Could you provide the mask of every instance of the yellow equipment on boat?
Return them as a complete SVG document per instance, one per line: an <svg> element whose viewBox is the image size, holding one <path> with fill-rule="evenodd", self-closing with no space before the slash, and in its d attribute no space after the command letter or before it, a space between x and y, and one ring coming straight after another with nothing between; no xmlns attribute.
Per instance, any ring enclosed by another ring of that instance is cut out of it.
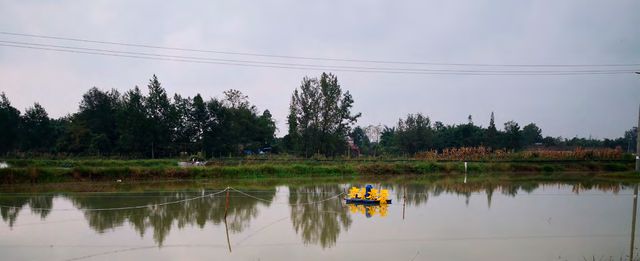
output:
<svg viewBox="0 0 640 261"><path fill-rule="evenodd" d="M378 190L379 189L374 189L372 185L368 185L364 188L353 187L349 190L348 197L346 200L346 203L361 204L390 204L392 200L388 199L389 195L389 191L384 189Z"/></svg>

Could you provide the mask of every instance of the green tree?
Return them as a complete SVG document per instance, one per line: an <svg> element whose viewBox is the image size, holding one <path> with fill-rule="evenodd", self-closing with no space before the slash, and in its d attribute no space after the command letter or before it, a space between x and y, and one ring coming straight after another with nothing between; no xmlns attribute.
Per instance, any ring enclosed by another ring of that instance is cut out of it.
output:
<svg viewBox="0 0 640 261"><path fill-rule="evenodd" d="M360 149L360 153L366 155L370 153L371 142L370 141L364 129L359 126L357 126L350 132L349 136L355 145Z"/></svg>
<svg viewBox="0 0 640 261"><path fill-rule="evenodd" d="M468 115L468 124L463 124L456 126L456 134L457 138L456 139L460 141L460 146L467 147L476 147L481 145L484 137L484 131L479 127L474 125L472 118L472 115Z"/></svg>
<svg viewBox="0 0 640 261"><path fill-rule="evenodd" d="M90 147L94 153L110 153L114 150L117 139L117 133L116 122L119 105L120 95L117 90L106 91L102 91L94 87L84 94L79 107L79 111L75 119L77 124L83 125L89 132L89 139Z"/></svg>
<svg viewBox="0 0 640 261"><path fill-rule="evenodd" d="M509 121L504 123L504 127L505 131L504 140L505 147L509 149L519 149L521 145L520 143L521 141L521 131L519 125L514 121Z"/></svg>
<svg viewBox="0 0 640 261"><path fill-rule="evenodd" d="M50 123L52 131L51 135L52 149L52 153L67 153L65 141L65 134L67 133L70 123L70 116L68 115L55 119L50 119Z"/></svg>
<svg viewBox="0 0 640 261"><path fill-rule="evenodd" d="M21 129L23 145L23 150L29 151L48 152L53 144L52 136L53 130L46 110L39 104L35 103L33 107L27 108L24 115L21 120Z"/></svg>
<svg viewBox="0 0 640 261"><path fill-rule="evenodd" d="M148 87L149 94L145 101L145 107L147 115L149 119L149 130L147 134L149 135L151 144L150 145L151 157L154 158L158 155L165 155L168 151L168 147L173 136L173 129L175 126L175 122L173 108L165 90L155 74L149 82Z"/></svg>
<svg viewBox="0 0 640 261"><path fill-rule="evenodd" d="M353 98L349 92L342 93L342 90L335 75L323 73L319 78L311 78L305 77L302 82L300 88L295 90L291 102L292 110L295 114L297 129L291 130L290 135L300 134L301 142L302 154L309 156L315 153L320 153L328 156L332 156L345 151L346 147L346 137L349 132L351 125L354 124L361 115L360 113L352 114L351 109L353 105Z"/></svg>
<svg viewBox="0 0 640 261"><path fill-rule="evenodd" d="M73 154L84 154L88 152L92 137L91 133L84 122L79 119L78 112L72 115L68 115L62 122L66 125L62 129L63 133L58 142L58 147L63 151Z"/></svg>
<svg viewBox="0 0 640 261"><path fill-rule="evenodd" d="M16 108L12 107L10 102L3 91L0 95L0 154L5 154L10 151L14 150L18 145L19 130L20 118L20 112Z"/></svg>
<svg viewBox="0 0 640 261"><path fill-rule="evenodd" d="M275 122L269 110L264 110L262 114L257 119L255 122L256 125L255 140L259 143L261 147L266 147L270 146L274 143L275 139L275 135L276 127Z"/></svg>
<svg viewBox="0 0 640 261"><path fill-rule="evenodd" d="M498 131L495 125L495 121L494 112L491 112L490 120L489 125L485 131L485 145L493 149L497 149L498 147Z"/></svg>
<svg viewBox="0 0 640 261"><path fill-rule="evenodd" d="M225 128L221 125L225 124L226 114L222 102L216 99L212 99L206 103L208 119L204 122L204 130L202 142L204 150L208 155L217 156L225 156L229 153L229 149L224 147L227 140L225 136Z"/></svg>
<svg viewBox="0 0 640 261"><path fill-rule="evenodd" d="M196 131L195 124L192 120L193 102L190 97L184 98L180 94L175 94L173 100L173 110L170 110L173 114L171 118L175 121L172 140L174 149L180 152L185 152L189 153L193 152L192 143L195 139Z"/></svg>
<svg viewBox="0 0 640 261"><path fill-rule="evenodd" d="M193 129L193 141L200 152L205 150L203 144L204 134L206 130L206 124L208 120L209 115L207 111L206 105L201 95L197 94L193 99L192 109L190 119L191 123L190 125Z"/></svg>
<svg viewBox="0 0 640 261"><path fill-rule="evenodd" d="M395 141L399 148L402 152L411 154L432 149L434 144L433 141L434 134L431 124L430 118L419 113L415 114L409 114L405 120L400 119L396 128L396 136Z"/></svg>
<svg viewBox="0 0 640 261"><path fill-rule="evenodd" d="M526 125L522 128L522 140L521 145L524 146L528 146L532 145L536 143L542 142L543 138L542 135L542 131L535 123L531 123Z"/></svg>
<svg viewBox="0 0 640 261"><path fill-rule="evenodd" d="M137 86L132 90L127 91L122 98L122 100L117 119L118 147L120 151L130 156L134 155L143 156L149 155L147 151L148 145L151 142L148 135L149 131L149 120L146 113L145 105L145 97Z"/></svg>
<svg viewBox="0 0 640 261"><path fill-rule="evenodd" d="M225 99L221 100L213 99L206 103L207 111L207 115L204 127L203 143L205 150L208 154L220 156L225 155L237 155L245 151L257 152L258 149L269 146L274 141L275 125L270 112L266 110L259 116L256 107L249 104L248 97L236 90L230 90L225 92Z"/></svg>
<svg viewBox="0 0 640 261"><path fill-rule="evenodd" d="M638 134L638 128L634 127L629 130L625 132L624 137L622 142L627 144L622 145L625 149L626 147L627 152L632 152L636 151Z"/></svg>
<svg viewBox="0 0 640 261"><path fill-rule="evenodd" d="M230 89L223 92L225 98L223 102L226 107L235 109L242 108L249 108L250 106L248 99L248 96L244 95L241 91L233 89Z"/></svg>
<svg viewBox="0 0 640 261"><path fill-rule="evenodd" d="M563 143L563 139L560 137L554 137L548 136L544 138L543 138L542 142L544 146L549 147L558 146L562 144Z"/></svg>
<svg viewBox="0 0 640 261"><path fill-rule="evenodd" d="M293 94L292 96L289 108L289 113L287 117L288 132L283 139L284 145L286 150L290 153L296 153L300 151L301 136L299 126L298 128L297 113L297 109L294 103L295 96Z"/></svg>

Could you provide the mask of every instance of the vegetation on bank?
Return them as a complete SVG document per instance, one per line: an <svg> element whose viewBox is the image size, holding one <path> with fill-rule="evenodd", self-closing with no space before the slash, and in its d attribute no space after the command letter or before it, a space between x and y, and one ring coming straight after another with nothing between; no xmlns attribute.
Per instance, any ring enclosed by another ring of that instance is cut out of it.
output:
<svg viewBox="0 0 640 261"><path fill-rule="evenodd" d="M568 175L564 173L517 173L497 175L493 173L476 173L466 176L453 174L449 175L347 175L245 178L190 179L170 180L125 180L121 182L114 182L110 180L94 182L75 181L69 182L44 182L36 184L27 183L13 184L5 186L0 185L1 193L14 192L42 193L71 192L135 192L158 191L187 191L200 192L204 189L221 189L229 186L243 190L274 190L278 186L319 186L341 184L348 184L361 187L367 184L375 183L387 187L397 184L404 186L409 185L417 185L410 188L427 189L435 191L453 191L457 193L464 193L486 191L487 188L497 188L502 187L504 191L518 191L514 187L522 188L526 191L539 186L555 184L564 184L577 186L572 190L577 193L585 189L599 189L605 191L618 191L624 186L637 184L640 178L637 174L629 172L619 172L617 173L572 173Z"/></svg>
<svg viewBox="0 0 640 261"><path fill-rule="evenodd" d="M235 164L215 164L199 167L177 167L175 161L163 160L121 161L114 160L50 161L8 160L11 167L0 169L0 183L42 182L120 180L188 179L207 178L244 178L261 177L340 176L400 175L409 174L435 176L433 177L464 173L464 162L398 161L341 161L314 163L310 162L239 162ZM623 173L634 170L634 161L611 160L609 161L569 161L511 162L470 162L466 169L470 174L483 173L501 173L511 175L537 174L556 177L572 177L571 173L589 173L612 172L622 178L631 178L635 176Z"/></svg>
<svg viewBox="0 0 640 261"><path fill-rule="evenodd" d="M637 130L633 128L625 132L623 137L607 139L543 137L541 128L532 122L521 127L516 121L506 121L503 128L496 124L493 112L487 127L474 123L471 114L465 123L447 125L420 113L410 114L391 125L355 126L362 113L352 112L354 97L339 84L337 76L330 73L323 73L318 77L305 77L291 95L288 118L279 120L288 124L282 138L275 138L276 121L268 110L258 111L238 89L225 91L222 98L207 98L197 94L192 97L168 94L155 75L150 79L146 93L136 87L122 94L116 90L89 89L80 100L77 112L56 119L50 118L44 107L37 103L22 112L13 107L4 93L0 93L0 156L25 158L36 157L116 157L126 159L167 158L193 155L204 158L217 158L260 153L287 154L310 158L319 155L330 158L357 155L395 157L416 157L431 160L440 160L441 155L463 153L470 148L499 156L532 148L549 151L571 151L578 147L587 148L607 148L621 152L635 151Z"/></svg>

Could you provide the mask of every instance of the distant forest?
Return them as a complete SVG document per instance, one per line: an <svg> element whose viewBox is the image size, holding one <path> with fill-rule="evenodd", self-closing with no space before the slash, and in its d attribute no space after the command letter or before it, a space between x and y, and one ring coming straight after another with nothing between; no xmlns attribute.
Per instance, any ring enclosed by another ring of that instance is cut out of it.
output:
<svg viewBox="0 0 640 261"><path fill-rule="evenodd" d="M0 154L6 156L109 156L127 158L159 158L197 155L204 158L264 153L281 153L309 157L317 154L330 157L345 155L409 155L424 151L441 151L448 148L473 147L481 146L492 149L520 150L532 147L562 149L579 147L592 148L619 148L624 151L635 151L637 132L635 127L625 132L624 136L616 139L567 138L543 136L542 131L534 122L522 127L514 121L509 121L499 128L495 125L493 112L487 127L476 125L470 114L467 123L450 125L435 121L420 113L410 114L400 120L393 126L356 126L357 120L362 114L351 112L354 100L349 91L343 92L336 75L324 73L318 78L305 77L292 94L287 120L288 130L283 138L275 138L276 124L269 110L260 111L250 103L248 97L237 90L224 91L222 99L211 98L206 100L199 94L193 97L186 97L176 94L170 97L155 75L149 80L146 96L137 86L122 94L116 90L101 90L95 87L90 89L83 95L77 112L57 119L50 118L44 108L37 102L23 113L13 107L4 93L0 94Z"/></svg>

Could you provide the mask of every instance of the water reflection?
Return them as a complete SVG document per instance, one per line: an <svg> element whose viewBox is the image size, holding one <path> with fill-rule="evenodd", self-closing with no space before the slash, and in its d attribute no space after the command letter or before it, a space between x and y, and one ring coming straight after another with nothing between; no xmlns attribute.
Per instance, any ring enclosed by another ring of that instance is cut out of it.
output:
<svg viewBox="0 0 640 261"><path fill-rule="evenodd" d="M22 196L17 197L7 196L0 196L0 205L9 206L15 206L11 208L0 208L0 215L3 221L8 223L11 228L14 225L20 212L24 207L28 206L32 209L32 213L39 215L41 219L45 219L50 213L53 205L53 201L54 195L33 195L28 197Z"/></svg>
<svg viewBox="0 0 640 261"><path fill-rule="evenodd" d="M151 207L142 209L110 211L83 211L91 227L100 232L120 226L127 221L142 237L148 228L153 229L153 238L161 246L175 222L178 228L183 228L187 225L195 225L202 229L208 221L218 226L224 219L225 197L215 196L217 197L207 197L185 202L180 204L175 204L158 207ZM96 197L76 196L71 198L73 204L79 208L105 208L121 206L151 205L160 203L186 199L194 197L193 193L178 193L169 196L128 198L124 204L121 199L117 201L107 197ZM229 206L227 221L230 232L235 233L240 232L249 225L251 219L257 217L258 213L257 207L259 204L268 205L270 203L247 197L233 197ZM262 192L258 195L270 201L275 195L275 189L269 193Z"/></svg>
<svg viewBox="0 0 640 261"><path fill-rule="evenodd" d="M296 187L289 187L289 204L291 204L291 219L294 230L302 237L304 244L315 244L319 245L323 248L328 248L334 246L342 230L347 231L353 222L341 200L329 200L323 201L327 197L345 192L343 188L337 185L323 185ZM310 202L317 202L322 201L317 204L306 204Z"/></svg>
<svg viewBox="0 0 640 261"><path fill-rule="evenodd" d="M189 192L173 192L175 193L113 194L80 194L35 196L27 197L23 195L0 197L0 205L20 206L16 208L1 208L2 218L12 228L21 209L28 205L34 213L40 214L43 219L50 213L54 197L67 199L78 209L82 212L90 227L100 233L119 227L128 222L142 238L151 228L154 240L160 247L175 224L180 230L188 225L192 225L203 228L208 221L217 226L224 221L225 197L220 195L213 197L205 197L178 204L155 206L157 204L192 198L199 195ZM249 226L251 219L258 217L258 205L268 206L275 195L275 189L258 192L248 192L248 194L266 199L262 201L249 197L244 197L231 193L227 219L228 228L231 233L239 233ZM117 210L109 211L92 211L83 209L97 209L116 208L124 206L143 206L148 204L147 208Z"/></svg>
<svg viewBox="0 0 640 261"><path fill-rule="evenodd" d="M430 197L437 197L444 193L462 196L465 198L465 204L468 205L470 199L473 194L482 194L486 195L487 205L490 209L492 198L495 192L511 197L515 197L520 193L529 194L538 189L550 187L553 188L558 188L569 185L573 193L577 195L584 191L595 190L616 194L625 186L620 183L578 183L568 184L551 182L547 183L533 182L471 182L465 183L444 180L439 182L385 185L385 187L394 191L397 199L406 199L406 204L416 206L426 204Z"/></svg>
<svg viewBox="0 0 640 261"><path fill-rule="evenodd" d="M358 213L364 215L368 218L371 218L378 215L381 217L385 217L387 216L388 208L388 204L374 205L349 204L348 208L351 213L354 214Z"/></svg>
<svg viewBox="0 0 640 261"><path fill-rule="evenodd" d="M60 199L71 204L82 213L89 226L98 233L104 233L128 224L142 237L151 232L157 246L162 246L172 229L183 229L188 226L204 228L207 223L220 226L224 221L225 196L221 194L214 197L206 197L177 204L153 207L155 204L193 198L202 194L192 191L175 191L169 192L119 193L95 193L13 194L8 193L0 195L0 205L16 207L14 208L0 208L0 216L9 227L13 227L21 211L27 208L44 220L50 215L54 200ZM288 191L289 214L292 228L305 245L317 245L324 249L331 248L336 245L340 236L349 230L353 222L353 215L375 216L377 218L401 213L393 213L393 208L354 206L347 206L339 199L323 200L344 192L344 188L363 184L348 184L332 183L319 185L315 184L305 184L285 187ZM418 181L403 183L393 183L384 181L372 182L383 188L391 190L396 196L392 201L398 205L418 206L427 204L430 199L438 197L443 194L452 194L462 196L467 205L472 197L486 198L488 208L491 208L492 198L496 192L511 197L541 189L570 186L572 193L578 195L587 190L598 190L604 192L618 193L625 186L619 183L573 183L507 182L469 181L465 183L455 180L444 179L436 181ZM260 218L260 205L266 208L278 203L272 202L278 194L275 184L256 190L244 190L249 196L231 192L227 220L229 233L240 233L247 229L252 221ZM100 209L141 205L150 205L146 208L108 211L91 211L86 209ZM214 191L202 191L206 194Z"/></svg>

